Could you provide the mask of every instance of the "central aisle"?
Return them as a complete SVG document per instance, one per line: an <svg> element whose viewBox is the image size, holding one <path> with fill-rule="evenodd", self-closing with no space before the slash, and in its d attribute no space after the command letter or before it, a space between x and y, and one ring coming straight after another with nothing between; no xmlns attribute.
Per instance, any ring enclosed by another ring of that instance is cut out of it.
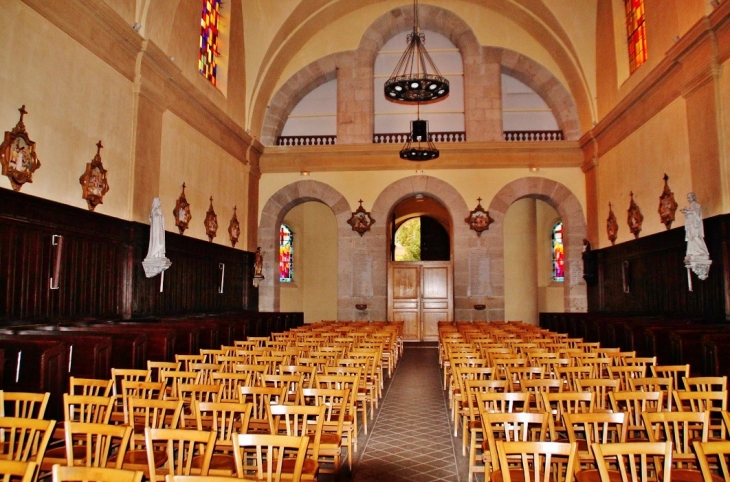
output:
<svg viewBox="0 0 730 482"><path fill-rule="evenodd" d="M404 355L386 389L374 422L369 424L370 432L359 446L363 448L355 454L352 476L352 482L397 481L432 482L443 481L466 481L468 470L466 457L461 457L460 438L453 438L446 392L442 390L437 348L406 344Z"/></svg>

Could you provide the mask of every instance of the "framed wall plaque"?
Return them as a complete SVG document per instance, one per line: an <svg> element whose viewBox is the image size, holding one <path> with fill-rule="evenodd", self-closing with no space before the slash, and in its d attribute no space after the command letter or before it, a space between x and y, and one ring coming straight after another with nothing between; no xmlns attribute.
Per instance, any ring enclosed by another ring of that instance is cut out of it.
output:
<svg viewBox="0 0 730 482"><path fill-rule="evenodd" d="M98 204L102 204L104 195L108 192L109 188L107 177L107 172L103 167L100 154L100 150L103 146L101 140L96 144L97 152L91 162L86 164L86 169L79 179L82 189L82 198L86 200L88 205L89 210L93 211Z"/></svg>
<svg viewBox="0 0 730 482"><path fill-rule="evenodd" d="M630 201L630 205L627 211L628 213L627 222L629 226L630 232L638 239L640 231L642 230L643 216L639 207L635 202L633 198L633 192L630 192L631 199Z"/></svg>
<svg viewBox="0 0 730 482"><path fill-rule="evenodd" d="M192 218L189 204L186 199L185 192L186 183L182 183L182 192L176 203L173 213L175 224L178 228L180 234L183 234L188 227L189 223Z"/></svg>
<svg viewBox="0 0 730 482"><path fill-rule="evenodd" d="M19 109L20 115L20 119L12 131L5 131L4 140L0 147L0 162L2 165L2 174L8 177L12 187L15 191L19 191L24 184L33 181L33 174L41 165L35 150L36 146L35 142L30 139L23 122L23 117L27 112L24 105Z"/></svg>
<svg viewBox="0 0 730 482"><path fill-rule="evenodd" d="M359 200L360 205L357 210L353 212L351 218L347 222L352 226L352 230L358 232L362 237L365 232L369 231L372 225L375 221L370 215L370 213L364 209L362 205L363 201Z"/></svg>
<svg viewBox="0 0 730 482"><path fill-rule="evenodd" d="M668 185L668 177L665 172L664 179L664 186L663 191L659 199L659 204L658 211L661 221L665 226L668 231L671 227L672 223L675 219L675 215L678 205L671 190Z"/></svg>
<svg viewBox="0 0 730 482"><path fill-rule="evenodd" d="M217 233L218 225L217 216L214 210L212 203L213 199L211 195L210 200L210 205L205 218L204 223L206 230L206 235L208 236L210 243L216 237Z"/></svg>
<svg viewBox="0 0 730 482"><path fill-rule="evenodd" d="M612 205L609 201L609 214L607 220L607 235L612 245L615 245L615 241L617 238L617 234L619 227L617 222L617 218L612 210Z"/></svg>
<svg viewBox="0 0 730 482"><path fill-rule="evenodd" d="M230 240L233 248L237 243L240 236L240 224L237 218L237 208L238 207L234 206L234 212L232 217L229 223L228 231Z"/></svg>
<svg viewBox="0 0 730 482"><path fill-rule="evenodd" d="M476 231L479 237L482 232L489 229L489 225L494 222L488 211L485 211L481 205L481 198L478 198L478 204L476 208L470 212L469 216L465 220L469 225L471 229Z"/></svg>

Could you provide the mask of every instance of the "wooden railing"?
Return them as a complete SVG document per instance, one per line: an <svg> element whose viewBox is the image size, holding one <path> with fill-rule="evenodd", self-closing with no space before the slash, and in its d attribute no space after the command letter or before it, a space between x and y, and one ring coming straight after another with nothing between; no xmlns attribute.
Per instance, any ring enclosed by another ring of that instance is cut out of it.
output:
<svg viewBox="0 0 730 482"><path fill-rule="evenodd" d="M503 137L505 141L518 142L547 141L557 141L564 140L563 131L561 130L557 130L553 131L503 131Z"/></svg>
<svg viewBox="0 0 730 482"><path fill-rule="evenodd" d="M308 146L331 145L336 144L337 136L335 135L321 135L317 136L278 136L276 146Z"/></svg>
<svg viewBox="0 0 730 482"><path fill-rule="evenodd" d="M563 130L558 130L554 131L503 131L503 140L511 142L532 142L557 141L564 140ZM335 145L337 142L337 135L320 135L316 136L278 136L276 146L312 146ZM466 142L466 132L431 132L429 135L429 141L436 143L443 143ZM373 135L373 143L380 144L401 144L405 143L410 135L410 133L377 133Z"/></svg>
<svg viewBox="0 0 730 482"><path fill-rule="evenodd" d="M437 143L466 142L466 132L431 132L429 135L429 141ZM402 144L406 142L411 134L409 133L376 133L373 137L373 143L396 144Z"/></svg>

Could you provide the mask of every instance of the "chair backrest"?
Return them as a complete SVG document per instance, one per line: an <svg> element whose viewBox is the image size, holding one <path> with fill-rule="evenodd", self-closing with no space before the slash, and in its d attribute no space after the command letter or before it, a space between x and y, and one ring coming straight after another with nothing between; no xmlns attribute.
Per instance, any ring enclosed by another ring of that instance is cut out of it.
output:
<svg viewBox="0 0 730 482"><path fill-rule="evenodd" d="M252 383L252 377L250 373L213 372L211 376L212 382L221 386L222 387L219 401L231 401L238 402L240 399L240 386L251 385Z"/></svg>
<svg viewBox="0 0 730 482"><path fill-rule="evenodd" d="M79 378L71 376L69 379L69 394L74 395L111 396L112 390L113 380L107 380L83 378Z"/></svg>
<svg viewBox="0 0 730 482"><path fill-rule="evenodd" d="M35 478L37 466L34 462L25 462L5 460L0 460L0 476L2 476L2 482L9 482L12 480L16 482L33 482Z"/></svg>
<svg viewBox="0 0 730 482"><path fill-rule="evenodd" d="M174 370L180 370L181 362L177 361L173 362L165 361L159 361L147 360L148 377L147 381L153 381L157 382L161 381L160 377L160 373L165 371Z"/></svg>
<svg viewBox="0 0 730 482"><path fill-rule="evenodd" d="M303 405L272 405L270 408L272 419L272 426L277 430L277 434L293 436L298 436L309 435L309 447L308 451L311 455L312 460L317 461L319 457L319 453L326 408L324 405L315 405L311 406Z"/></svg>
<svg viewBox="0 0 730 482"><path fill-rule="evenodd" d="M252 413L249 425L250 429L256 432L272 433L270 410L270 406L274 404L283 404L285 397L285 388L254 386L240 386L240 392L241 396L240 403L252 403Z"/></svg>
<svg viewBox="0 0 730 482"><path fill-rule="evenodd" d="M652 472L657 473L671 474L672 462L672 442L627 442L603 445L596 443L592 444L592 448L601 479L607 481L616 479L610 476L609 464L617 465L622 482L635 482L651 480L648 475Z"/></svg>
<svg viewBox="0 0 730 482"><path fill-rule="evenodd" d="M609 394L612 408L614 412L623 412L627 413L628 435L629 439L647 439L646 435L646 428L642 414L646 412L657 412L662 410L663 392L655 392L633 391L628 390L626 391L616 391Z"/></svg>
<svg viewBox="0 0 730 482"><path fill-rule="evenodd" d="M673 378L669 377L645 377L641 378L630 378L629 380L630 390L655 391L660 391L663 393L664 405L663 409L667 411L672 411L673 401L672 392L675 388Z"/></svg>
<svg viewBox="0 0 730 482"><path fill-rule="evenodd" d="M332 433L341 438L345 419L350 403L350 391L347 389L305 388L302 392L302 396L306 404L310 405L325 406L325 413L323 427L323 433Z"/></svg>
<svg viewBox="0 0 730 482"><path fill-rule="evenodd" d="M482 413L482 428L487 444L488 451L485 451L485 463L493 464L497 461L496 440L515 441L545 441L548 425L548 412L538 413L512 412L510 413ZM490 474L492 470L488 465L486 473Z"/></svg>
<svg viewBox="0 0 730 482"><path fill-rule="evenodd" d="M40 419L44 418L50 395L50 393L16 392L0 391L1 398L4 402L0 407L3 411L1 415L7 417L31 418Z"/></svg>
<svg viewBox="0 0 730 482"><path fill-rule="evenodd" d="M150 374L149 370L141 369L127 369L111 368L111 377L113 382L112 389L113 396L121 395L122 391L122 380L137 381L147 381Z"/></svg>
<svg viewBox="0 0 730 482"><path fill-rule="evenodd" d="M147 427L145 431L145 438L150 481L164 480L164 476L169 474L192 475L194 457L202 456L200 466L196 467L200 475L207 475L215 446L216 432L181 429L156 429ZM154 451L161 445L165 447L167 459L163 468L155 467Z"/></svg>
<svg viewBox="0 0 730 482"><path fill-rule="evenodd" d="M143 475L142 471L125 470L113 468L93 467L67 466L57 464L52 467L52 482L70 482L74 481L95 482L141 482Z"/></svg>
<svg viewBox="0 0 730 482"><path fill-rule="evenodd" d="M135 398L129 398L129 423L135 430L135 438L142 434L142 428L148 427L153 428L178 428L184 403L180 400L163 400Z"/></svg>
<svg viewBox="0 0 730 482"><path fill-rule="evenodd" d="M217 446L226 445L232 446L232 438L235 433L247 433L253 407L251 403L225 402L205 402L195 401L193 404L198 430L205 430L217 432Z"/></svg>
<svg viewBox="0 0 730 482"><path fill-rule="evenodd" d="M65 440L67 460L67 465L71 466L75 465L79 458L76 452L80 446L84 448L85 453L82 459L86 467L107 467L110 456L116 455L116 468L121 469L125 453L127 451L132 433L132 427L125 425L111 425L104 423L92 423L65 421Z"/></svg>
<svg viewBox="0 0 730 482"><path fill-rule="evenodd" d="M556 471L560 471L558 479L564 482L572 482L577 461L576 456L576 444L572 442L568 443L556 442L534 442L530 441L516 442L510 442L499 440L496 443L498 458L498 466L504 482L512 482L512 474L517 473L516 480L527 482L549 482ZM519 466L511 469L510 464L517 458ZM567 463L564 461L567 456Z"/></svg>
<svg viewBox="0 0 730 482"><path fill-rule="evenodd" d="M569 441L579 444L579 440L583 440L586 445L586 450L588 458L592 458L592 443L606 444L609 443L622 443L626 441L627 431L626 414L622 412L613 413L607 412L596 412L592 413L564 413L563 417Z"/></svg>
<svg viewBox="0 0 730 482"><path fill-rule="evenodd" d="M110 396L70 395L66 393L63 396L65 422L71 421L108 424L114 409L114 398Z"/></svg>
<svg viewBox="0 0 730 482"><path fill-rule="evenodd" d="M728 431L725 423L721 423L720 417L722 413L727 411L727 391L705 391L695 392L674 390L673 395L676 407L678 411L689 411L698 412L707 411L711 412L710 427L710 438L725 439Z"/></svg>
<svg viewBox="0 0 730 482"><path fill-rule="evenodd" d="M611 410L609 394L617 390L619 382L617 379L593 378L589 379L579 379L575 381L580 391L589 391L594 393L594 403L592 411L605 410Z"/></svg>
<svg viewBox="0 0 730 482"><path fill-rule="evenodd" d="M684 377L682 379L685 390L690 391L727 391L727 376L706 376L704 377ZM679 389L678 385L675 389Z"/></svg>
<svg viewBox="0 0 730 482"><path fill-rule="evenodd" d="M726 440L720 441L694 441L693 444L699 465L705 481L715 480L718 475L724 481L730 480L730 441Z"/></svg>
<svg viewBox="0 0 730 482"><path fill-rule="evenodd" d="M294 436L263 434L238 434L233 437L234 453L238 478L266 481L277 481L281 480L284 461L288 459L293 461L293 466L291 472L287 471L287 475L291 474L291 479L300 480L309 442L309 436Z"/></svg>
<svg viewBox="0 0 730 482"><path fill-rule="evenodd" d="M161 400L165 395L165 386L163 382L156 382L129 380L121 380L121 387L122 409L124 413L124 423L131 423L129 419L130 408L129 403L131 399Z"/></svg>
<svg viewBox="0 0 730 482"><path fill-rule="evenodd" d="M697 458L693 451L692 441L707 442L710 417L710 412L658 412L654 413L642 413L650 441L671 441L673 445L673 462L677 468L694 468L697 464Z"/></svg>
<svg viewBox="0 0 730 482"><path fill-rule="evenodd" d="M11 460L25 462L31 461L39 465L42 461L56 422L52 420L40 420L32 418L0 417L0 433L3 438L0 444L0 459Z"/></svg>

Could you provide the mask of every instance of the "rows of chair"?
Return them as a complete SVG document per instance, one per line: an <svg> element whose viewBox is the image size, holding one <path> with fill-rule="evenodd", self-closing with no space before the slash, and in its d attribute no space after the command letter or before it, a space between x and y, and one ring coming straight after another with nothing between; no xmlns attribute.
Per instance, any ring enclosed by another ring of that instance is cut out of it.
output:
<svg viewBox="0 0 730 482"><path fill-rule="evenodd" d="M448 391L455 437L461 431L462 452L469 457L469 482L483 472L486 480L509 480L509 474L530 480L537 476L552 475L554 480L633 480L660 480L712 480L730 480L727 462L730 452L730 416L727 410L727 377L692 377L689 365L658 365L655 357L637 357L635 352L629 352L517 322L492 322L488 323L440 323L439 328L439 360L443 373L444 390Z"/></svg>
<svg viewBox="0 0 730 482"><path fill-rule="evenodd" d="M0 449L0 473L30 481L51 477L55 480L110 480L192 482L194 478L238 480L316 480L320 473L339 474L343 450L351 468L359 431L365 431L382 394L385 377L391 377L403 351L401 323L322 322L260 337L253 336L216 349L201 349L199 354L177 354L174 361L148 361L146 369L112 368L110 379L70 378L68 390L63 396L63 421L44 420L50 393L0 392Z"/></svg>

